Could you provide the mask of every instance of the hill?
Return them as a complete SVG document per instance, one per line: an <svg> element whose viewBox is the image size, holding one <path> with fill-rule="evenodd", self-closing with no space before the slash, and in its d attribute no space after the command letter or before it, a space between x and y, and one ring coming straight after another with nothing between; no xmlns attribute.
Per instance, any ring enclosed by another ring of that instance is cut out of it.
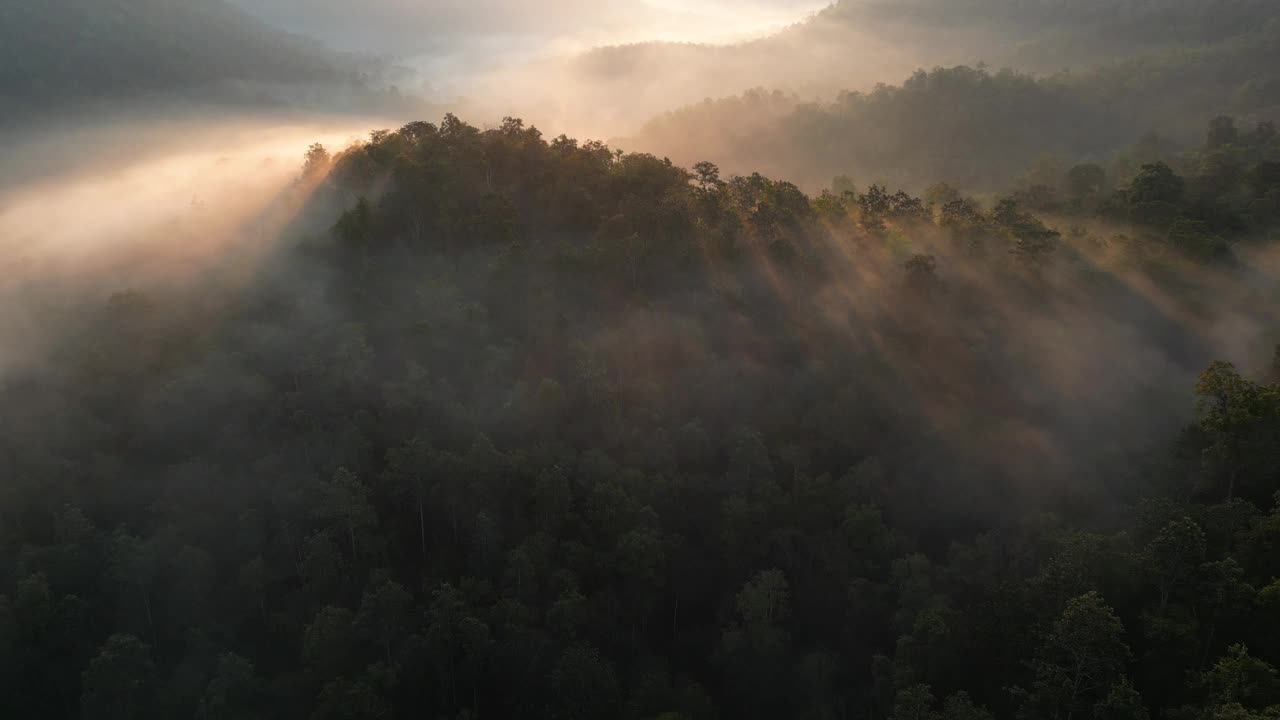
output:
<svg viewBox="0 0 1280 720"><path fill-rule="evenodd" d="M1181 2L1174 0L1064 3L1024 0L912 0L902 3L873 0L846 0L773 35L740 44L716 46L668 43L647 43L594 49L566 63L538 67L523 84L541 93L546 84L531 81L550 77L557 80L557 96L567 98L556 119L571 123L596 114L614 125L657 113L758 87L796 95L801 101L831 100L843 92L871 92L879 83L897 81L922 68L968 66L1008 67L1040 77L1103 72L1107 82L1143 92L1151 89L1148 76L1158 71L1164 84L1178 73L1189 73L1192 90L1171 89L1180 99L1223 110L1229 95L1252 80L1246 95L1274 80L1280 5L1262 0L1233 0L1223 3ZM1205 73L1223 89L1216 97L1198 97L1205 89Z"/></svg>
<svg viewBox="0 0 1280 720"><path fill-rule="evenodd" d="M1280 228L1280 146L1218 126L1212 151L1246 160L1233 181L1180 168L1197 159L1167 157L1112 193L1093 170L1074 171L1074 203L1059 210L1063 233L1010 197L983 208L953 189L941 207L880 187L812 197L760 174L733 177L541 133L512 119L486 132L452 118L381 133L334 159L315 146L294 189L335 221L281 245L266 265L245 270L238 252L191 285L133 280L86 302L35 304L30 325L62 336L0 380L0 714L6 717L354 719L500 717L591 720L838 718L953 720L1212 718L1263 720L1280 713L1276 470L1280 449L1280 389L1211 359L1228 355L1264 372L1275 341L1275 243L1245 243L1250 231Z"/></svg>
<svg viewBox="0 0 1280 720"><path fill-rule="evenodd" d="M140 99L233 97L260 100L285 87L324 86L347 89L360 85L356 62L305 39L273 30L220 0L61 0L52 3L0 0L0 104L10 111L45 110L101 101L135 101Z"/></svg>
<svg viewBox="0 0 1280 720"><path fill-rule="evenodd" d="M805 102L799 94L753 91L740 96L705 101L657 116L632 138L617 141L631 149L662 153L683 164L709 160L739 172L758 168L815 187L840 174L920 188L940 177L973 188L1000 189L1046 155L1057 156L1062 162L1111 160L1139 136L1162 137L1182 145L1198 143L1212 117L1227 113L1249 124L1276 116L1280 108L1280 72L1275 61L1280 47L1280 22L1271 24L1224 42L1178 50L1152 50L1133 57L1048 76L964 66L918 71L899 85L881 84L867 92L846 92L829 101Z"/></svg>
<svg viewBox="0 0 1280 720"><path fill-rule="evenodd" d="M1224 0L1218 3L1192 0L1019 0L842 0L815 18L814 25L872 28L897 42L907 42L920 49L953 47L946 37L969 37L972 44L966 49L977 57L958 59L964 63L981 59L993 64L1011 64L1022 69L1051 71L1137 55L1144 52L1211 45L1249 34L1280 17L1280 8L1268 0Z"/></svg>

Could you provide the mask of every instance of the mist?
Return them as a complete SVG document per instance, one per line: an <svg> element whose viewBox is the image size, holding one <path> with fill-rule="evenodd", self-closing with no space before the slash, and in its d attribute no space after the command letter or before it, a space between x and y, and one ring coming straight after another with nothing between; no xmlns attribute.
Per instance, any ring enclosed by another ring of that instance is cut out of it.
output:
<svg viewBox="0 0 1280 720"><path fill-rule="evenodd" d="M184 294L224 283L247 283L278 247L285 229L295 223L318 179L302 177L303 157L314 142L340 149L365 137L374 120L260 118L222 113L218 119L176 115L168 121L151 115L146 119L8 135L9 161L0 177L0 255L5 259L0 293L5 309L0 315L0 374L17 366L31 367L64 333L85 331L77 322L85 308L103 303L113 295L141 289L184 288Z"/></svg>
<svg viewBox="0 0 1280 720"><path fill-rule="evenodd" d="M732 4L719 0L665 0L641 2L554 0L534 4L502 0L415 2L411 0L374 0L356 5L335 0L266 0L242 4L246 10L279 26L317 37L339 49L411 57L453 55L472 63L483 64L504 41L510 43L506 53L498 52L496 60L508 60L507 53L587 50L594 46L654 41L715 43L747 39L771 33L827 6L822 2L784 2L780 0L754 0Z"/></svg>

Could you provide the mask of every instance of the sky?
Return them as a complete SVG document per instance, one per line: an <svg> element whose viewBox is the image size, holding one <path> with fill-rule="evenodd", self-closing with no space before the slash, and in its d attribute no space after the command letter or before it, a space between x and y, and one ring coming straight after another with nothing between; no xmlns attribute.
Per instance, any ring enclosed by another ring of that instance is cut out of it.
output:
<svg viewBox="0 0 1280 720"><path fill-rule="evenodd" d="M276 25L316 37L339 49L417 57L455 57L483 49L509 56L531 52L583 50L596 45L655 40L698 42L727 42L763 34L801 20L830 3L824 0L542 0L362 0L232 0Z"/></svg>

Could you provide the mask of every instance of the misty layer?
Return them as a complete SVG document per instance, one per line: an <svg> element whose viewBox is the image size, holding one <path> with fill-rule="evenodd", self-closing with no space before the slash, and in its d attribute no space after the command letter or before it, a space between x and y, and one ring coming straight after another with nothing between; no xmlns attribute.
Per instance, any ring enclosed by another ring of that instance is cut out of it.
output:
<svg viewBox="0 0 1280 720"><path fill-rule="evenodd" d="M224 117L216 126L159 123L45 136L25 135L15 144L8 176L0 179L0 257L5 258L0 293L5 310L0 313L0 378L15 365L42 364L49 343L87 332L94 322L84 311L107 295L143 286L187 296L196 288L217 288L216 297L250 282L254 272L275 249L283 229L294 220L318 178L299 177L297 157L316 138L338 145L355 136L323 123L281 127ZM59 156L73 156L67 160L80 169L59 168ZM111 148L132 148L128 159L121 159ZM144 141L147 151L135 150Z"/></svg>

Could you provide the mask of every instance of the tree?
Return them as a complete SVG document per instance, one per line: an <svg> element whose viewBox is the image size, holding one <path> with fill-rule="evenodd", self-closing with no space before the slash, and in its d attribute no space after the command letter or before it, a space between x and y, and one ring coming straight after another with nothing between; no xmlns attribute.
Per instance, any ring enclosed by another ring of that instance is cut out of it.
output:
<svg viewBox="0 0 1280 720"><path fill-rule="evenodd" d="M567 474L559 466L542 471L539 475L533 490L533 512L539 527L548 532L556 532L570 515L573 503L573 497Z"/></svg>
<svg viewBox="0 0 1280 720"><path fill-rule="evenodd" d="M404 587L393 581L384 573L376 573L364 593L359 611L355 618L355 625L383 651L386 662L391 663L393 641L402 635L409 626L409 611L413 603L413 597Z"/></svg>
<svg viewBox="0 0 1280 720"><path fill-rule="evenodd" d="M1173 204L1181 201L1186 182L1162 161L1142 166L1140 173L1132 180L1128 191L1129 201L1134 204L1157 203Z"/></svg>
<svg viewBox="0 0 1280 720"><path fill-rule="evenodd" d="M1159 590L1159 612L1164 613L1173 592L1191 583L1195 572L1204 558L1206 547L1205 537L1201 528L1187 517L1169 523L1152 542L1147 550L1148 563Z"/></svg>
<svg viewBox="0 0 1280 720"><path fill-rule="evenodd" d="M954 637L943 613L934 609L927 609L917 615L912 625L910 633L899 636L893 657L896 684L903 685L913 682L928 683L943 681L954 665L951 649L954 645Z"/></svg>
<svg viewBox="0 0 1280 720"><path fill-rule="evenodd" d="M814 209L818 216L830 222L839 222L847 216L848 210L845 198L825 190L813 201Z"/></svg>
<svg viewBox="0 0 1280 720"><path fill-rule="evenodd" d="M311 720L389 720L395 716L393 709L378 691L364 680L350 680L343 678L338 678L327 683L320 692Z"/></svg>
<svg viewBox="0 0 1280 720"><path fill-rule="evenodd" d="M661 531L648 527L640 526L624 534L619 538L614 551L615 563L626 593L634 602L637 621L641 620L657 600L667 578L666 543Z"/></svg>
<svg viewBox="0 0 1280 720"><path fill-rule="evenodd" d="M942 716L933 709L935 700L930 685L914 685L898 692L895 699L891 720L942 720Z"/></svg>
<svg viewBox="0 0 1280 720"><path fill-rule="evenodd" d="M250 661L233 653L225 653L219 657L217 671L206 687L197 712L197 720L253 720L264 716L265 691L256 677L255 670Z"/></svg>
<svg viewBox="0 0 1280 720"><path fill-rule="evenodd" d="M1180 218L1174 222L1168 231L1168 242L1187 256L1201 262L1207 262L1220 258L1227 253L1228 247L1225 241L1212 233L1205 222L1186 218Z"/></svg>
<svg viewBox="0 0 1280 720"><path fill-rule="evenodd" d="M914 197L903 191L899 191L890 197L890 206L889 213L894 218L919 222L924 222L932 220L931 211L920 198Z"/></svg>
<svg viewBox="0 0 1280 720"><path fill-rule="evenodd" d="M717 657L735 696L734 709L750 717L766 717L782 711L787 702L785 684L778 681L789 666L790 635L782 625L790 614L790 589L785 575L780 569L757 572L743 587L735 599L738 620L722 633Z"/></svg>
<svg viewBox="0 0 1280 720"><path fill-rule="evenodd" d="M891 212L893 202L892 197L882 185L872 184L866 192L858 196L858 202L861 212L861 222L864 228L874 232L884 228L883 218Z"/></svg>
<svg viewBox="0 0 1280 720"><path fill-rule="evenodd" d="M709 192L723 188L726 184L721 180L719 167L712 163L707 161L703 161L694 165L693 169L695 179L698 184L700 189L704 192Z"/></svg>
<svg viewBox="0 0 1280 720"><path fill-rule="evenodd" d="M351 612L345 608L333 606L326 606L319 611L303 633L302 656L305 663L325 676L332 676L351 664L355 638Z"/></svg>
<svg viewBox="0 0 1280 720"><path fill-rule="evenodd" d="M360 197L357 201L355 206L341 215L334 227L338 236L349 249L366 249L371 241L373 233L373 213L371 203L364 197Z"/></svg>
<svg viewBox="0 0 1280 720"><path fill-rule="evenodd" d="M1110 691L1094 708L1093 715L1098 720L1148 720L1149 714L1145 704L1141 696L1127 679L1119 682L1113 686Z"/></svg>
<svg viewBox="0 0 1280 720"><path fill-rule="evenodd" d="M938 281L936 272L937 262L935 257L931 255L914 254L905 264L908 280L914 287L927 288L932 286Z"/></svg>
<svg viewBox="0 0 1280 720"><path fill-rule="evenodd" d="M84 604L75 596L67 595L59 598L44 573L35 573L19 580L14 586L11 598L0 598L0 650L7 649L10 653L0 660L0 666L8 666L13 673L0 681L0 688L7 687L13 699L7 702L0 699L0 710L9 705L34 714L53 714L68 707L68 692L74 692L75 678L80 675L89 650L86 636Z"/></svg>
<svg viewBox="0 0 1280 720"><path fill-rule="evenodd" d="M943 226L955 229L978 226L983 223L982 212L976 203L971 200L963 198L959 198L945 203L942 209L941 221Z"/></svg>
<svg viewBox="0 0 1280 720"><path fill-rule="evenodd" d="M355 474L345 468L340 468L334 474L329 482L323 487L323 515L341 529L347 537L352 556L356 557L358 553L357 538L359 534L376 527L378 520L375 510L369 500L369 490Z"/></svg>
<svg viewBox="0 0 1280 720"><path fill-rule="evenodd" d="M904 688L898 691L894 700L893 710L890 720L993 720L991 713L984 708L976 705L967 692L961 691L947 697L943 703L939 713L935 708L936 703L931 686L924 684L916 684Z"/></svg>
<svg viewBox="0 0 1280 720"><path fill-rule="evenodd" d="M994 720L993 714L984 707L977 706L967 692L960 691L946 698L943 706L942 715L947 720Z"/></svg>
<svg viewBox="0 0 1280 720"><path fill-rule="evenodd" d="M1014 257L1035 269L1055 252L1060 233L1047 227L1037 218L1020 210L1018 202L1010 197L1000 201L992 212L992 220L1007 232L1014 242L1009 252Z"/></svg>
<svg viewBox="0 0 1280 720"><path fill-rule="evenodd" d="M305 160L302 175L307 179L319 177L328 172L332 164L332 157L326 148L320 142L310 145L305 155Z"/></svg>
<svg viewBox="0 0 1280 720"><path fill-rule="evenodd" d="M1031 690L1016 693L1022 698L1022 712L1026 717L1068 720L1078 717L1092 717L1098 704L1109 696L1117 685L1125 681L1124 668L1130 657L1129 650L1122 639L1123 627L1119 619L1098 593L1091 592L1070 601L1045 638L1031 665L1035 678Z"/></svg>
<svg viewBox="0 0 1280 720"><path fill-rule="evenodd" d="M565 720L604 720L617 717L619 686L612 667L595 649L585 646L574 646L566 650L556 663L549 676L549 688L554 698L556 716Z"/></svg>
<svg viewBox="0 0 1280 720"><path fill-rule="evenodd" d="M1243 473L1249 471L1259 463L1266 464L1276 458L1280 448L1276 433L1280 420L1280 386L1261 386L1242 377L1231 363L1218 361L1211 364L1201 375L1196 386L1200 426L1208 435L1211 442L1205 453L1207 460L1226 477L1225 498L1228 503L1234 499Z"/></svg>
<svg viewBox="0 0 1280 720"><path fill-rule="evenodd" d="M133 597L138 599L128 604L140 608L153 644L158 642L158 634L153 612L152 599L153 586L160 571L160 563L155 545L128 534L119 528L113 537L110 562L112 574L119 585L119 591L123 597Z"/></svg>
<svg viewBox="0 0 1280 720"><path fill-rule="evenodd" d="M789 613L789 587L784 573L778 568L757 573L737 595L735 604L739 615L748 625L765 625L786 619Z"/></svg>
<svg viewBox="0 0 1280 720"><path fill-rule="evenodd" d="M1244 580L1245 571L1233 557L1222 560L1206 562L1196 572L1198 579L1195 595L1196 601L1196 614L1205 630L1203 657L1207 658L1217 644L1219 628L1247 615L1255 606L1257 591Z"/></svg>
<svg viewBox="0 0 1280 720"><path fill-rule="evenodd" d="M940 226L949 231L954 243L970 255L976 255L982 250L989 221L975 201L965 198L948 201L942 208L939 221Z"/></svg>
<svg viewBox="0 0 1280 720"><path fill-rule="evenodd" d="M434 676L439 680L442 700L456 707L461 704L461 695L469 686L472 708L479 705L481 672L491 653L493 644L492 632L487 624L472 615L459 589L449 584L441 584L432 591L432 600L427 610L427 628L424 639L429 661L435 670Z"/></svg>
<svg viewBox="0 0 1280 720"><path fill-rule="evenodd" d="M111 635L82 674L81 716L87 720L145 720L152 717L156 690L156 669L148 647L137 638L130 635Z"/></svg>
<svg viewBox="0 0 1280 720"><path fill-rule="evenodd" d="M1235 644L1228 649L1227 654L1218 659L1214 666L1200 675L1197 684L1208 692L1210 703L1221 706L1237 704L1250 709L1260 710L1280 701L1280 685L1275 668L1263 661L1250 655L1248 648L1243 644Z"/></svg>

